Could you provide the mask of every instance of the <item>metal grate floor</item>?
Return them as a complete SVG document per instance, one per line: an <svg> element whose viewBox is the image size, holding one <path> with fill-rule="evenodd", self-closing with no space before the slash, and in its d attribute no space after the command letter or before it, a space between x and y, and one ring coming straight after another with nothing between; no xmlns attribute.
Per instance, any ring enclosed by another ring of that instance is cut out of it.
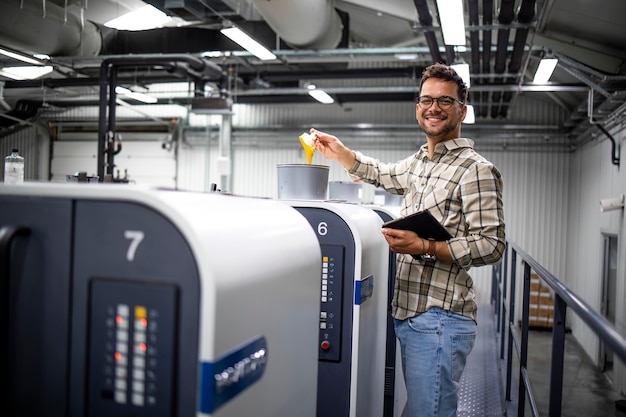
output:
<svg viewBox="0 0 626 417"><path fill-rule="evenodd" d="M475 345L467 360L466 366L461 379L459 394L458 417L501 417L506 414L504 408L504 390L501 379L501 361L498 356L498 340L496 336L495 317L493 313L493 307L489 304L481 304L478 309L478 324Z"/></svg>

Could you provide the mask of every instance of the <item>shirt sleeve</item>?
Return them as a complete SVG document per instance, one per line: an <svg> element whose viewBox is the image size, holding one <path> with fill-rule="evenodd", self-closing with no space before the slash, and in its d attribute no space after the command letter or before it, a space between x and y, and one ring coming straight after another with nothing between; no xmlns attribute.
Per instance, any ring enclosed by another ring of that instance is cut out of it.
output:
<svg viewBox="0 0 626 417"><path fill-rule="evenodd" d="M452 257L460 267L466 268L491 264L499 262L503 255L505 247L505 227L502 197L503 183L501 173L492 163L480 162L475 164L464 174L461 186L462 209L466 225L466 232L464 236L454 238L448 241L449 249Z"/></svg>
<svg viewBox="0 0 626 417"><path fill-rule="evenodd" d="M409 178L411 178L410 171L410 166L415 157L415 155L395 163L382 163L376 159L362 154L361 152L355 151L355 163L348 173L358 177L363 181L373 185L393 194L397 194L402 195L408 186Z"/></svg>

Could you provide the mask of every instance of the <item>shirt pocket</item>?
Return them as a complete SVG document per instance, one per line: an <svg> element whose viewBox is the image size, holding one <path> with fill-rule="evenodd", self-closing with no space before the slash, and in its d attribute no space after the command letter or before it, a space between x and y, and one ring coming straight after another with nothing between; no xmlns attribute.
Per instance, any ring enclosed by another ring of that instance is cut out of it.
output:
<svg viewBox="0 0 626 417"><path fill-rule="evenodd" d="M437 219L441 221L444 219L447 209L451 192L444 188L436 188L438 189L431 188L431 189L426 191L426 192L423 196L421 205L420 210L427 210L431 212Z"/></svg>

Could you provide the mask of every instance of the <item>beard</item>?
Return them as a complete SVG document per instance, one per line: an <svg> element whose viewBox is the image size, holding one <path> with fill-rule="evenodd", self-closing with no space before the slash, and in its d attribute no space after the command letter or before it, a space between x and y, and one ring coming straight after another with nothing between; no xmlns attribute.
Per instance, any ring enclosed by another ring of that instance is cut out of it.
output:
<svg viewBox="0 0 626 417"><path fill-rule="evenodd" d="M446 114L446 118L435 126L429 123L425 113L422 117L418 118L418 124L427 136L432 139L440 139L438 140L456 138L458 135L457 131L460 121L455 115L450 116ZM430 115L436 116L434 113Z"/></svg>

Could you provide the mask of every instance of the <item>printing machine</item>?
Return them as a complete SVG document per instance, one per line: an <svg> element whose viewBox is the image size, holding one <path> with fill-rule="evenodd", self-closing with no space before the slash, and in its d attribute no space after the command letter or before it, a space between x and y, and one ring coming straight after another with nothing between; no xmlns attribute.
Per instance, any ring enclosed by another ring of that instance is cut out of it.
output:
<svg viewBox="0 0 626 417"><path fill-rule="evenodd" d="M322 257L322 276L318 280L320 301L319 334L318 350L319 360L317 417L383 417L385 382L385 347L388 269L388 246L380 230L383 221L374 211L359 205L323 201L282 200L296 209L308 220L319 240Z"/></svg>
<svg viewBox="0 0 626 417"><path fill-rule="evenodd" d="M295 209L277 201L218 194L149 189L117 184L69 184L27 183L17 186L0 185L0 273L2 280L2 373L5 384L0 399L5 417L194 416L240 417L247 416L315 416L317 404L320 304L321 248L309 222ZM378 373L361 366L353 374L371 377L369 384L378 386ZM364 312L355 326L378 325L375 318ZM348 342L376 344L361 334ZM368 303L377 303L386 296L382 290ZM356 271L360 280L371 270ZM371 291L363 287L361 297Z"/></svg>
<svg viewBox="0 0 626 417"><path fill-rule="evenodd" d="M399 342L396 339L391 305L392 301L395 282L396 268L396 254L389 249L388 270L388 277L387 325L385 368L386 374L384 412L384 417L398 417L402 416L407 400L406 388L402 371L402 367ZM363 205L378 214L384 223L399 217L400 215L400 206L368 205Z"/></svg>

